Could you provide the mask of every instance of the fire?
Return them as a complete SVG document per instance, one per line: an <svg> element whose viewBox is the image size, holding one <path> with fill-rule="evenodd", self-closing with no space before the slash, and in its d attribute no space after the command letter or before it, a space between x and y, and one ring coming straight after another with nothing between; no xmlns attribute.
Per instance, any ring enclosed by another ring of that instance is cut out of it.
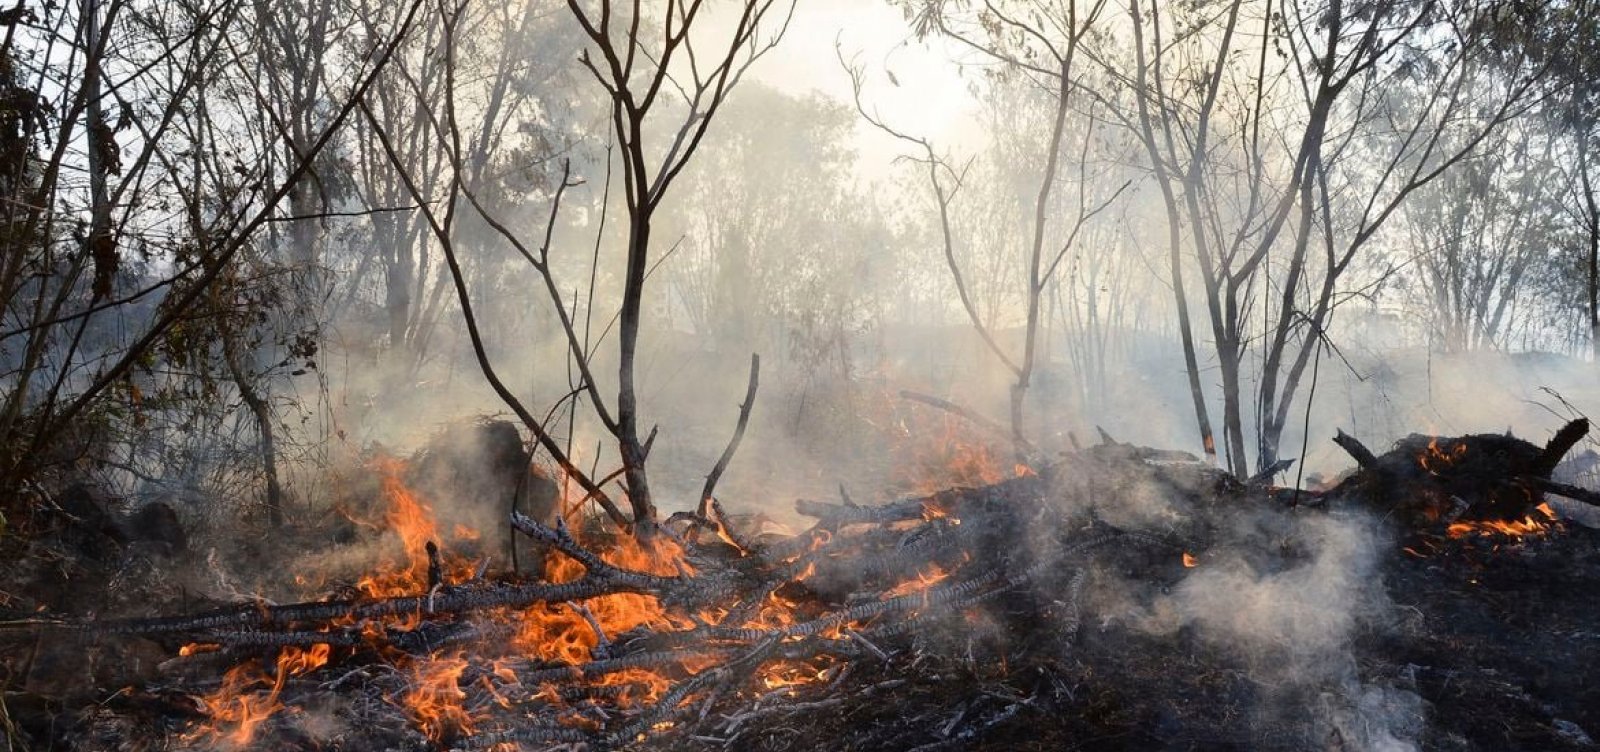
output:
<svg viewBox="0 0 1600 752"><path fill-rule="evenodd" d="M788 659L778 659L763 665L758 674L763 685L770 690L805 685L825 680L828 675L828 667L819 668L807 662Z"/></svg>
<svg viewBox="0 0 1600 752"><path fill-rule="evenodd" d="M1440 471L1457 463L1468 452L1468 445L1464 442L1454 442L1447 448L1439 446L1439 437L1433 436L1424 450L1418 454L1417 460L1419 465L1431 474L1437 475Z"/></svg>
<svg viewBox="0 0 1600 752"><path fill-rule="evenodd" d="M1186 551L1182 553L1182 563L1185 568L1195 568L1198 564L1198 558L1189 552Z"/></svg>
<svg viewBox="0 0 1600 752"><path fill-rule="evenodd" d="M884 600L925 591L948 578L951 574L936 564L930 564L927 568L918 572L916 578L902 583L883 595Z"/></svg>
<svg viewBox="0 0 1600 752"><path fill-rule="evenodd" d="M1539 518L1529 514L1520 520L1463 521L1450 524L1446 529L1447 535L1452 538L1462 538L1474 535L1485 537L1499 536L1513 538L1546 534L1556 525L1556 516L1552 508L1546 503L1541 503L1535 508Z"/></svg>
<svg viewBox="0 0 1600 752"><path fill-rule="evenodd" d="M255 660L233 667L226 673L219 690L199 699L211 722L186 735L186 739L192 741L204 738L223 742L231 747L240 748L249 744L259 726L284 707L279 698L288 677L303 674L325 665L329 660L331 649L327 643L318 643L307 649L287 646L280 651L275 676L267 674Z"/></svg>
<svg viewBox="0 0 1600 752"><path fill-rule="evenodd" d="M252 662L233 667L225 673L222 683L217 691L201 699L203 708L211 718L211 724L199 728L187 738L192 740L207 737L226 742L235 747L243 747L251 741L257 727L281 707L278 702L279 686ZM265 696L254 690L264 685L273 687Z"/></svg>
<svg viewBox="0 0 1600 752"><path fill-rule="evenodd" d="M522 687L514 661L580 666L594 660L601 645L640 627L661 631L693 629L700 624L723 624L735 607L702 607L695 617L669 610L655 595L616 593L579 601L544 603L525 608L486 612L481 616L515 628L503 658L479 657L464 649L417 656L389 647L378 647L380 657L408 679L404 688L385 698L407 714L416 728L436 743L474 734L496 708L508 710L532 698L560 708L567 702L553 687ZM428 501L405 484L403 461L383 458L373 464L380 475L386 510L363 523L398 539L397 553L375 566L357 586L369 598L413 596L440 584L460 583L469 578L476 563L439 548L442 529ZM275 667L251 660L228 671L219 690L201 699L210 721L185 738L220 747L241 748L259 737L261 726L276 714L298 712L283 695L287 679L326 666L332 653L329 644L320 643L305 649L289 647L280 650ZM665 577L691 576L695 571L681 545L669 536L658 536L645 544L631 535L596 535L579 523L571 532L581 545L614 567ZM589 687L609 687L606 700L623 709L659 702L671 690L673 676L697 673L716 663L711 655L688 654L669 669L629 668L588 677ZM804 620L801 603L775 590L738 627L771 629L788 626ZM825 678L829 665L781 660L761 670L767 688L789 687ZM371 637L373 646L383 646L394 633L422 626L422 614L408 613L355 623L354 615L342 624ZM543 580L566 584L586 576L581 562L553 550L544 558ZM950 574L932 565L895 590L895 595L924 591ZM445 534L450 541L474 540L479 533L459 526ZM595 719L565 711L559 717L562 724L593 724ZM219 649L215 644L193 643L180 650L183 656ZM488 699L476 704L469 702L469 691L480 684ZM822 635L847 640L842 630L856 625L840 623ZM813 535L813 548L826 544L832 534L822 530ZM930 505L928 517L948 517L944 511ZM803 579L816 569L813 561L797 578Z"/></svg>
<svg viewBox="0 0 1600 752"><path fill-rule="evenodd" d="M895 429L902 439L895 442L899 457L895 463L897 485L907 492L925 494L954 486L975 486L986 485L1031 472L1025 467L1012 462L1001 452L990 446L972 441L969 431L961 420L947 414L932 414L924 410L919 409L910 411L894 411Z"/></svg>
<svg viewBox="0 0 1600 752"><path fill-rule="evenodd" d="M774 591L769 594L756 615L747 626L755 628L772 629L787 627L792 625L796 622L795 613L798 604Z"/></svg>
<svg viewBox="0 0 1600 752"><path fill-rule="evenodd" d="M526 609L521 615L519 631L512 644L519 649L547 661L574 664L589 661L601 637L575 607L541 604ZM659 628L671 625L668 613L655 596L629 593L620 593L590 599L582 603L608 638L641 626ZM622 536L599 553L603 561L621 568L672 577L691 570L678 543L660 536L647 546L631 536ZM546 560L545 578L552 583L572 582L583 575L583 566L567 556L553 553Z"/></svg>
<svg viewBox="0 0 1600 752"><path fill-rule="evenodd" d="M394 597L418 592L428 589L430 561L428 545L440 540L439 527L431 506L405 484L402 478L406 463L395 458L383 457L373 462L382 477L382 486L388 505L385 516L386 529L399 536L404 556L403 562L388 562L357 583L359 589L370 597ZM465 558L441 552L440 557L446 580L461 580L471 575L472 563ZM476 540L480 533L461 525L455 525L452 536L453 540Z"/></svg>
<svg viewBox="0 0 1600 752"><path fill-rule="evenodd" d="M646 669L630 668L599 677L596 682L596 686L620 686L624 688L617 701L620 706L627 707L658 701L670 689L670 682L660 674Z"/></svg>
<svg viewBox="0 0 1600 752"><path fill-rule="evenodd" d="M301 675L321 667L328 663L331 653L331 646L326 643L316 643L309 649L304 651L291 647L285 648L280 654L278 662L279 675Z"/></svg>
<svg viewBox="0 0 1600 752"><path fill-rule="evenodd" d="M466 734L473 734L473 720L462 705L467 695L460 687L460 680L470 663L459 653L448 657L437 657L419 664L415 667L412 685L401 701L422 731L431 739L438 741L444 737L447 731L456 730Z"/></svg>

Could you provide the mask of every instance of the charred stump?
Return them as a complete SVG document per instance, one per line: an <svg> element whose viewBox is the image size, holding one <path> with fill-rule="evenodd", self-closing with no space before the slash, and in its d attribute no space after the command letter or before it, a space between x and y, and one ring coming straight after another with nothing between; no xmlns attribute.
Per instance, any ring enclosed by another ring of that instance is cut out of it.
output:
<svg viewBox="0 0 1600 752"><path fill-rule="evenodd" d="M1508 434L1474 434L1455 437L1411 434L1382 455L1376 455L1355 438L1340 432L1334 441L1355 459L1360 469L1331 492L1332 498L1364 504L1414 530L1446 526L1459 521L1512 522L1545 515L1540 509L1551 474L1567 452L1589 432L1589 422L1584 418L1569 422L1542 447Z"/></svg>

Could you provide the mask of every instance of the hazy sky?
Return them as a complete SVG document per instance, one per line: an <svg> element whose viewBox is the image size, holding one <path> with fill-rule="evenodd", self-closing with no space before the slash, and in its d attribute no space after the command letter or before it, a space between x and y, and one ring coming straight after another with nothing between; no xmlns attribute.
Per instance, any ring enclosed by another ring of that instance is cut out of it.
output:
<svg viewBox="0 0 1600 752"><path fill-rule="evenodd" d="M915 40L901 11L880 0L805 0L796 8L794 18L782 43L751 70L750 77L791 93L819 92L848 104L851 100L850 79L837 61L836 43L848 59L856 59L866 68L867 82L864 100L892 125L912 135L928 138L944 149L982 136L973 119L974 102L955 62L967 56L944 40ZM889 138L863 125L858 146L863 153L862 167L871 172L884 165L902 148Z"/></svg>

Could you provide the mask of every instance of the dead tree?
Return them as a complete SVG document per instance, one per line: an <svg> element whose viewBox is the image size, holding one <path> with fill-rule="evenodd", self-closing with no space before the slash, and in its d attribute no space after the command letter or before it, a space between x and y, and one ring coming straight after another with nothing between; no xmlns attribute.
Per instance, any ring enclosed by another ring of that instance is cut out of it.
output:
<svg viewBox="0 0 1600 752"><path fill-rule="evenodd" d="M592 44L579 58L611 98L611 124L622 164L628 224L626 264L619 322L619 371L615 418L601 417L618 442L636 527L646 535L655 524L656 512L646 472L646 442L642 441L634 367L640 330L642 298L649 261L652 220L672 184L694 154L728 93L754 61L775 46L795 8L793 1L777 23L776 31L763 37L762 31L774 9L775 0L744 0L731 33L711 50L695 48L702 43L689 38L703 12L704 0L667 0L660 22L663 27L659 46L652 43L656 35L640 30L646 20L637 4L630 13L614 10L609 0L603 0L597 11L586 10L577 0L569 0L568 7ZM648 135L655 135L659 94L668 86L679 93L685 109L667 133L671 134L665 154L652 154L645 142ZM708 50L715 55L708 67L699 60ZM688 68L674 73L674 65Z"/></svg>
<svg viewBox="0 0 1600 752"><path fill-rule="evenodd" d="M692 157L729 92L752 63L775 46L793 13L793 2L781 16L774 12L776 0L751 0L742 5L734 26L709 66L702 59L705 41L689 35L703 17L701 0L667 3L659 47L651 46L655 35L640 27L650 22L637 7L629 14L603 2L597 11L569 2L569 9L590 42L579 61L595 77L610 99L613 133L623 172L628 224L623 296L619 313L619 382L615 403L607 402L591 369L592 343L579 329L551 266L552 240L564 191L581 183L572 178L567 165L554 191L542 241L536 247L495 214L473 189L454 102L454 64L460 12L446 18L444 28L445 65L444 112L430 123L445 147L449 178L443 211L436 209L395 148L392 138L370 109L363 108L368 122L440 245L481 371L497 393L567 474L619 524L646 538L654 532L658 517L644 466L656 431L641 435L634 365L640 331L644 288L650 261L650 225L671 184ZM596 418L616 440L632 516L625 516L598 483L577 467L539 418L505 385L488 356L456 250L457 203L472 210L538 272L579 376L575 391L585 396ZM683 109L673 115L659 115L664 90L678 93ZM658 154L645 143L663 133L670 134L664 153ZM673 118L670 128L661 128L663 118Z"/></svg>
<svg viewBox="0 0 1600 752"><path fill-rule="evenodd" d="M868 110L862 100L864 71L840 58L840 63L851 76L856 107L862 118L874 127L908 145L916 154L908 158L927 168L937 210L944 258L965 312L983 342L1014 379L1009 390L1011 439L1019 461L1027 461L1029 443L1024 432L1024 404L1037 367L1042 298L1065 258L1070 254L1086 224L1109 206L1130 186L1129 182L1091 199L1084 159L1079 158L1079 192L1075 214L1062 230L1053 230L1051 205L1062 164L1062 147L1069 114L1076 105L1071 95L1082 88L1076 68L1083 40L1097 30L1105 0L1093 0L1081 10L1077 1L1067 3L1051 21L1060 29L1061 39L1053 41L1035 29L1029 35L1038 42L1030 52L1042 56L1043 63L1024 62L1004 50L973 43L978 49L1044 81L1054 98L1050 127L1033 208L1027 253L1025 326L1020 358L1003 348L981 316L956 256L956 245L949 211L968 169L954 169L932 143L889 124L882 116ZM952 34L941 9L920 29ZM1016 22L998 12L994 16L1007 26L1016 26ZM1054 235L1059 237L1059 246L1046 240Z"/></svg>

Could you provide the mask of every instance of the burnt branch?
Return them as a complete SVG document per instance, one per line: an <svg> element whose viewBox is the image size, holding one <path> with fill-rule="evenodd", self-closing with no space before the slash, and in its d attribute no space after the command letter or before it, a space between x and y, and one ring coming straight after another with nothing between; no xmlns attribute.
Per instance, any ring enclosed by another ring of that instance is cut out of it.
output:
<svg viewBox="0 0 1600 752"><path fill-rule="evenodd" d="M1549 440L1534 464L1534 473L1541 477L1548 477L1571 449L1589 434L1590 424L1586 418L1579 418L1568 423Z"/></svg>
<svg viewBox="0 0 1600 752"><path fill-rule="evenodd" d="M1376 470L1379 465L1377 457L1357 439L1339 429L1333 441L1348 453L1358 464L1363 470Z"/></svg>
<svg viewBox="0 0 1600 752"><path fill-rule="evenodd" d="M699 515L708 519L712 512L713 490L741 443L757 393L760 367L759 355L752 353L747 390L744 402L741 404L735 430L727 446L708 475L702 491L698 511Z"/></svg>

